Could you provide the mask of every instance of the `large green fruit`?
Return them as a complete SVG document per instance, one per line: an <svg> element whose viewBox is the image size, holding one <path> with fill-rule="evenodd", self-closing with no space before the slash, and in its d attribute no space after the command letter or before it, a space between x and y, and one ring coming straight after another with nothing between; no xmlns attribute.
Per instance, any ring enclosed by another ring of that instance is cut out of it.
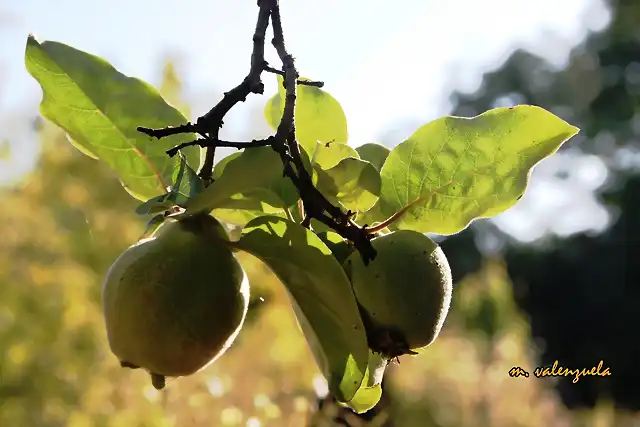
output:
<svg viewBox="0 0 640 427"><path fill-rule="evenodd" d="M448 262L440 247L424 234L409 230L400 230L372 239L372 246L377 252L376 258L365 266L358 252L352 253L343 265L351 281L367 331L370 348L390 358L398 357L403 354L415 354L415 350L428 346L436 339L443 325L448 312L452 294L452 277Z"/></svg>
<svg viewBox="0 0 640 427"><path fill-rule="evenodd" d="M143 368L150 372L155 386L162 389L165 376L186 376L200 370L220 357L237 337L245 318L249 300L249 287L246 275L227 243L227 234L221 224L211 216L200 216L164 224L153 237L139 241L122 253L110 268L103 285L103 309L110 348L125 367Z"/></svg>

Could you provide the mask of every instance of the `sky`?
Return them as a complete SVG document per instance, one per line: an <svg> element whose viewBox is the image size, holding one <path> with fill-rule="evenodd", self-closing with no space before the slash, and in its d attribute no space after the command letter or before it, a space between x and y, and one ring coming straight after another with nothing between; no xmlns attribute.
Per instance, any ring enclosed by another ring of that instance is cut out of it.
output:
<svg viewBox="0 0 640 427"><path fill-rule="evenodd" d="M283 0L281 5L284 31L290 53L295 56L300 75L325 82L325 89L341 102L348 119L350 144L357 146L367 142L379 142L382 135L398 127L397 144L411 133L402 123L424 123L451 112L448 96L453 89L472 92L479 88L483 74L499 67L516 48L524 48L545 58L557 67L563 67L570 51L590 32L605 29L610 17L603 0L539 0L535 2L507 0L449 0L396 0L392 3L381 0ZM185 84L185 97L191 102L194 119L216 103L220 92L237 85L248 69L257 9L255 0L93 0L89 2L77 0L0 0L0 143L7 138L11 142L12 162L0 162L0 181L25 172L34 165L35 142L26 125L11 120L20 113L37 114L41 93L40 88L24 67L24 51L27 35L32 32L40 41L55 40L103 57L124 73L158 84L161 62L169 56L179 57L179 73ZM526 194L517 207L523 212L496 218L501 227L525 230L532 227L515 223L530 221L532 204L524 199L548 198L547 208L562 209L573 206L577 216L590 203L588 219L579 220L587 229L603 218L593 200L559 197L556 186L544 188L544 168L553 168L552 161L535 173L528 193L539 194L533 198ZM253 96L225 122L224 137L247 134L241 122L250 109L263 105L267 98ZM602 168L591 159L580 181L571 184L589 189L602 180ZM274 77L265 81L267 94L276 93ZM269 48L266 59L278 67L277 58ZM536 229L539 236L545 226L540 224ZM523 240L535 238L531 231Z"/></svg>

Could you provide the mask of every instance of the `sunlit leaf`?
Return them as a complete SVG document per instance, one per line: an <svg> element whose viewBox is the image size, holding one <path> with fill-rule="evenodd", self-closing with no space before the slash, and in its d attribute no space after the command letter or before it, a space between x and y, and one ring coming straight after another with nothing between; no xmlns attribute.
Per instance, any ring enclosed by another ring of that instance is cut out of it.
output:
<svg viewBox="0 0 640 427"><path fill-rule="evenodd" d="M319 167L324 170L332 168L338 164L342 160L350 157L355 158L359 158L357 151L349 145L331 142L323 143L319 141L316 145L311 158L312 165Z"/></svg>
<svg viewBox="0 0 640 427"><path fill-rule="evenodd" d="M330 391L340 401L347 402L352 399L361 385L367 368L369 352L364 328L350 283L344 271L327 246L314 233L298 224L278 217L262 216L252 221L244 228L241 239L237 243L237 247L254 255L267 264L284 285L291 297L298 320L321 370L327 379Z"/></svg>
<svg viewBox="0 0 640 427"><path fill-rule="evenodd" d="M237 194L230 200L225 203L225 208L214 209L212 212L215 217L228 223L238 226L244 226L251 220L259 216L267 214L286 217L285 211L285 207L279 206L282 202L281 198L277 194L271 190L266 188L256 188L243 194Z"/></svg>
<svg viewBox="0 0 640 427"><path fill-rule="evenodd" d="M271 195L267 201L260 197L255 201L268 203L274 208L281 209L295 203L298 197L294 185L283 176L283 166L279 156L271 147L254 147L243 151L227 160L227 157L217 164L214 173L215 181L196 197L190 200L187 212L192 213L217 209L240 209L237 204L237 200L250 199L267 195Z"/></svg>
<svg viewBox="0 0 640 427"><path fill-rule="evenodd" d="M71 145L85 155L95 160L100 160L100 159L97 154L90 150L90 147L87 145L83 145L83 143L76 142L67 132L66 136ZM128 193L131 194L131 192ZM136 197L135 194L134 197Z"/></svg>
<svg viewBox="0 0 640 427"><path fill-rule="evenodd" d="M261 209L228 209L215 209L212 211L212 215L219 220L236 226L244 226L252 220L258 217L265 215L265 211ZM280 213L272 213L269 215L286 218L284 211Z"/></svg>
<svg viewBox="0 0 640 427"><path fill-rule="evenodd" d="M509 108L496 108L473 118L445 117L433 121L419 128L411 137L394 148L389 155L382 169L382 187L379 205L382 216L389 216L419 197L425 198L409 210L396 225L400 228L442 234L451 234L461 231L474 219L496 215L513 206L525 191L531 170L539 161L552 154L567 140L580 131L546 110L535 106L523 105Z"/></svg>
<svg viewBox="0 0 640 427"><path fill-rule="evenodd" d="M347 407L358 413L363 413L368 411L374 407L378 403L382 396L382 389L381 384L387 365L387 359L383 357L378 353L369 352L369 360L365 377L360 387L353 398L348 402L339 402L342 406Z"/></svg>
<svg viewBox="0 0 640 427"><path fill-rule="evenodd" d="M319 190L331 200L337 200L346 208L352 211L367 211L377 202L381 187L381 178L379 172L368 162L352 157L341 160L336 166L326 170L320 170L316 169L318 176L318 180L317 185Z"/></svg>
<svg viewBox="0 0 640 427"><path fill-rule="evenodd" d="M365 226L366 225L370 226L376 223L381 223L385 221L388 217L383 214L380 209L380 204L376 203L372 208L365 212L359 212L355 219L357 223L361 226ZM391 230L397 229L395 222L388 227Z"/></svg>
<svg viewBox="0 0 640 427"><path fill-rule="evenodd" d="M380 172L390 152L388 148L382 145L374 143L368 143L355 148L361 159L369 162ZM371 225L378 222L382 222L388 218L381 211L379 201L373 207L365 212L359 212L356 219L359 225ZM395 229L395 224L389 226L390 229Z"/></svg>
<svg viewBox="0 0 640 427"><path fill-rule="evenodd" d="M215 165L213 170L212 177L215 180L219 178L226 167L228 163L237 158L244 152L242 151L237 151L226 156L220 159Z"/></svg>
<svg viewBox="0 0 640 427"><path fill-rule="evenodd" d="M380 172L390 152L389 148L379 144L373 143L368 143L360 146L355 149L359 155L360 158L369 162Z"/></svg>
<svg viewBox="0 0 640 427"><path fill-rule="evenodd" d="M157 128L183 124L188 121L178 110L166 103L157 90L144 81L124 75L103 59L58 42L47 41L40 43L32 36L28 36L25 54L25 67L42 87L43 95L40 110L44 117L67 132L72 143L87 155L99 158L114 170L129 193L140 200L147 200L166 192L179 159L168 157L167 150L181 143L196 139L193 134L176 135L158 140L136 131L138 126ZM198 169L200 164L200 146L187 148L183 151L192 167Z"/></svg>
<svg viewBox="0 0 640 427"><path fill-rule="evenodd" d="M296 136L299 143L308 153L312 153L317 142L326 143L326 142L347 143L348 137L346 116L339 102L328 93L319 88L305 85L298 85L295 112ZM284 109L285 93L282 76L277 76L279 92L267 102L265 109L265 117L270 126L275 130L280 123Z"/></svg>

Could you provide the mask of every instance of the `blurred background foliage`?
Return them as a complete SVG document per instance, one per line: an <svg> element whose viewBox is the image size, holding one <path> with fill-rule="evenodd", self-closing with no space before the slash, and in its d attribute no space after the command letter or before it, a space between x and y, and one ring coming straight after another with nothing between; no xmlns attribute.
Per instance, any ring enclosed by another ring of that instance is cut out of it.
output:
<svg viewBox="0 0 640 427"><path fill-rule="evenodd" d="M141 235L146 219L132 214L136 204L106 167L74 150L60 131L38 118L30 118L41 151L34 171L0 191L0 346L0 426L24 427L153 426L361 426L439 427L640 426L640 245L640 3L636 0L613 0L611 27L588 38L574 50L565 69L554 69L541 59L523 51L516 52L499 69L486 75L482 87L475 94L452 93L456 115L471 116L497 106L530 103L544 106L583 130L556 155L554 183L571 182L576 159L598 158L607 168L607 180L591 191L612 217L605 231L562 235L551 233L523 244L488 220L478 221L460 234L446 238L441 243L450 260L456 283L451 313L439 339L423 354L391 366L385 380L385 395L378 408L359 418L339 409L326 397L326 390L278 280L254 258L242 256L253 287L249 319L237 342L218 362L195 376L170 381L166 390L157 392L144 372L122 369L109 351L100 311L100 286L103 275L116 256ZM534 367L555 362L571 368L591 368L602 359L613 375L607 377L542 379L509 377L508 371L516 365L533 372ZM189 116L188 106L181 100L180 79L171 63L166 64L160 89L165 97ZM0 166L12 160L6 144L0 141ZM259 111L254 112L255 128L268 132Z"/></svg>

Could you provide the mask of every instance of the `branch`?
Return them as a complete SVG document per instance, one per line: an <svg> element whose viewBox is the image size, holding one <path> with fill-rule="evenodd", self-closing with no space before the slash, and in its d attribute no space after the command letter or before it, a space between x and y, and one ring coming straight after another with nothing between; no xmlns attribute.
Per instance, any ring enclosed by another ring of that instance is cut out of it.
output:
<svg viewBox="0 0 640 427"><path fill-rule="evenodd" d="M365 265L376 257L376 252L370 242L371 235L352 221L350 212L346 214L342 212L340 208L333 205L327 200L313 184L311 176L304 166L295 135L295 121L294 117L298 74L295 65L294 59L288 52L285 44L278 0L270 0L272 4L271 19L274 37L272 43L282 61L284 73L284 83L286 91L285 104L282 118L276 134L276 141L286 134L287 147L298 173L298 177L292 178L291 168L285 167L285 174L291 178L299 192L305 209L305 223L310 223L310 218L314 218L335 230L344 238L353 242L355 247L359 251ZM329 215L325 215L325 210Z"/></svg>
<svg viewBox="0 0 640 427"><path fill-rule="evenodd" d="M321 88L324 86L324 82L319 81L301 80L299 79L296 81L298 85L303 85ZM285 72L281 70L276 69L267 65L266 67L265 65L264 71L278 75L285 77Z"/></svg>
<svg viewBox="0 0 640 427"><path fill-rule="evenodd" d="M211 182L215 150L216 147L249 148L263 146L271 146L280 156L283 166L283 174L290 179L298 191L304 210L304 219L302 225L308 228L314 218L338 232L342 237L352 242L361 255L365 265L375 258L376 253L370 242L372 236L365 227L360 227L352 221L353 212L343 213L341 209L331 204L313 184L311 176L304 166L298 143L295 136L295 116L296 89L298 84L311 86L322 87L322 82L301 80L295 67L294 58L287 52L284 40L278 0L258 0L259 12L253 42L250 72L239 85L226 93L219 103L194 123L188 123L180 126L157 129L138 127L138 131L159 139L172 135L184 133L195 133L203 137L179 145L167 151L168 155L172 157L185 147L198 145L206 149L206 159L199 174L207 186ZM247 142L222 141L218 137L225 115L238 103L245 100L250 93L263 94L264 86L261 80L261 74L265 71L282 75L286 91L284 111L275 135L266 139ZM282 71L270 67L264 58L265 36L270 17L273 28L274 36L272 43L278 54L282 63Z"/></svg>
<svg viewBox="0 0 640 427"><path fill-rule="evenodd" d="M207 113L199 118L195 124L189 123L178 127L159 129L153 129L138 127L138 131L159 139L168 136L183 133L197 133L210 140L218 141L219 131L223 124L223 118L237 103L244 102L250 93L264 94L264 85L261 80L261 74L266 64L264 57L265 34L269 23L270 9L264 6L265 0L258 0L260 8L253 40L253 48L250 71L243 81L237 86L224 94L223 99ZM207 186L211 182L216 145L208 145L203 166L199 174Z"/></svg>
<svg viewBox="0 0 640 427"><path fill-rule="evenodd" d="M268 137L270 138L259 140L253 140L249 142L241 142L217 140L206 138L202 138L192 141L180 144L166 151L166 152L170 157L174 157L181 150L187 147L197 145L203 148L230 147L239 149L257 147L269 146L273 144L274 137Z"/></svg>

